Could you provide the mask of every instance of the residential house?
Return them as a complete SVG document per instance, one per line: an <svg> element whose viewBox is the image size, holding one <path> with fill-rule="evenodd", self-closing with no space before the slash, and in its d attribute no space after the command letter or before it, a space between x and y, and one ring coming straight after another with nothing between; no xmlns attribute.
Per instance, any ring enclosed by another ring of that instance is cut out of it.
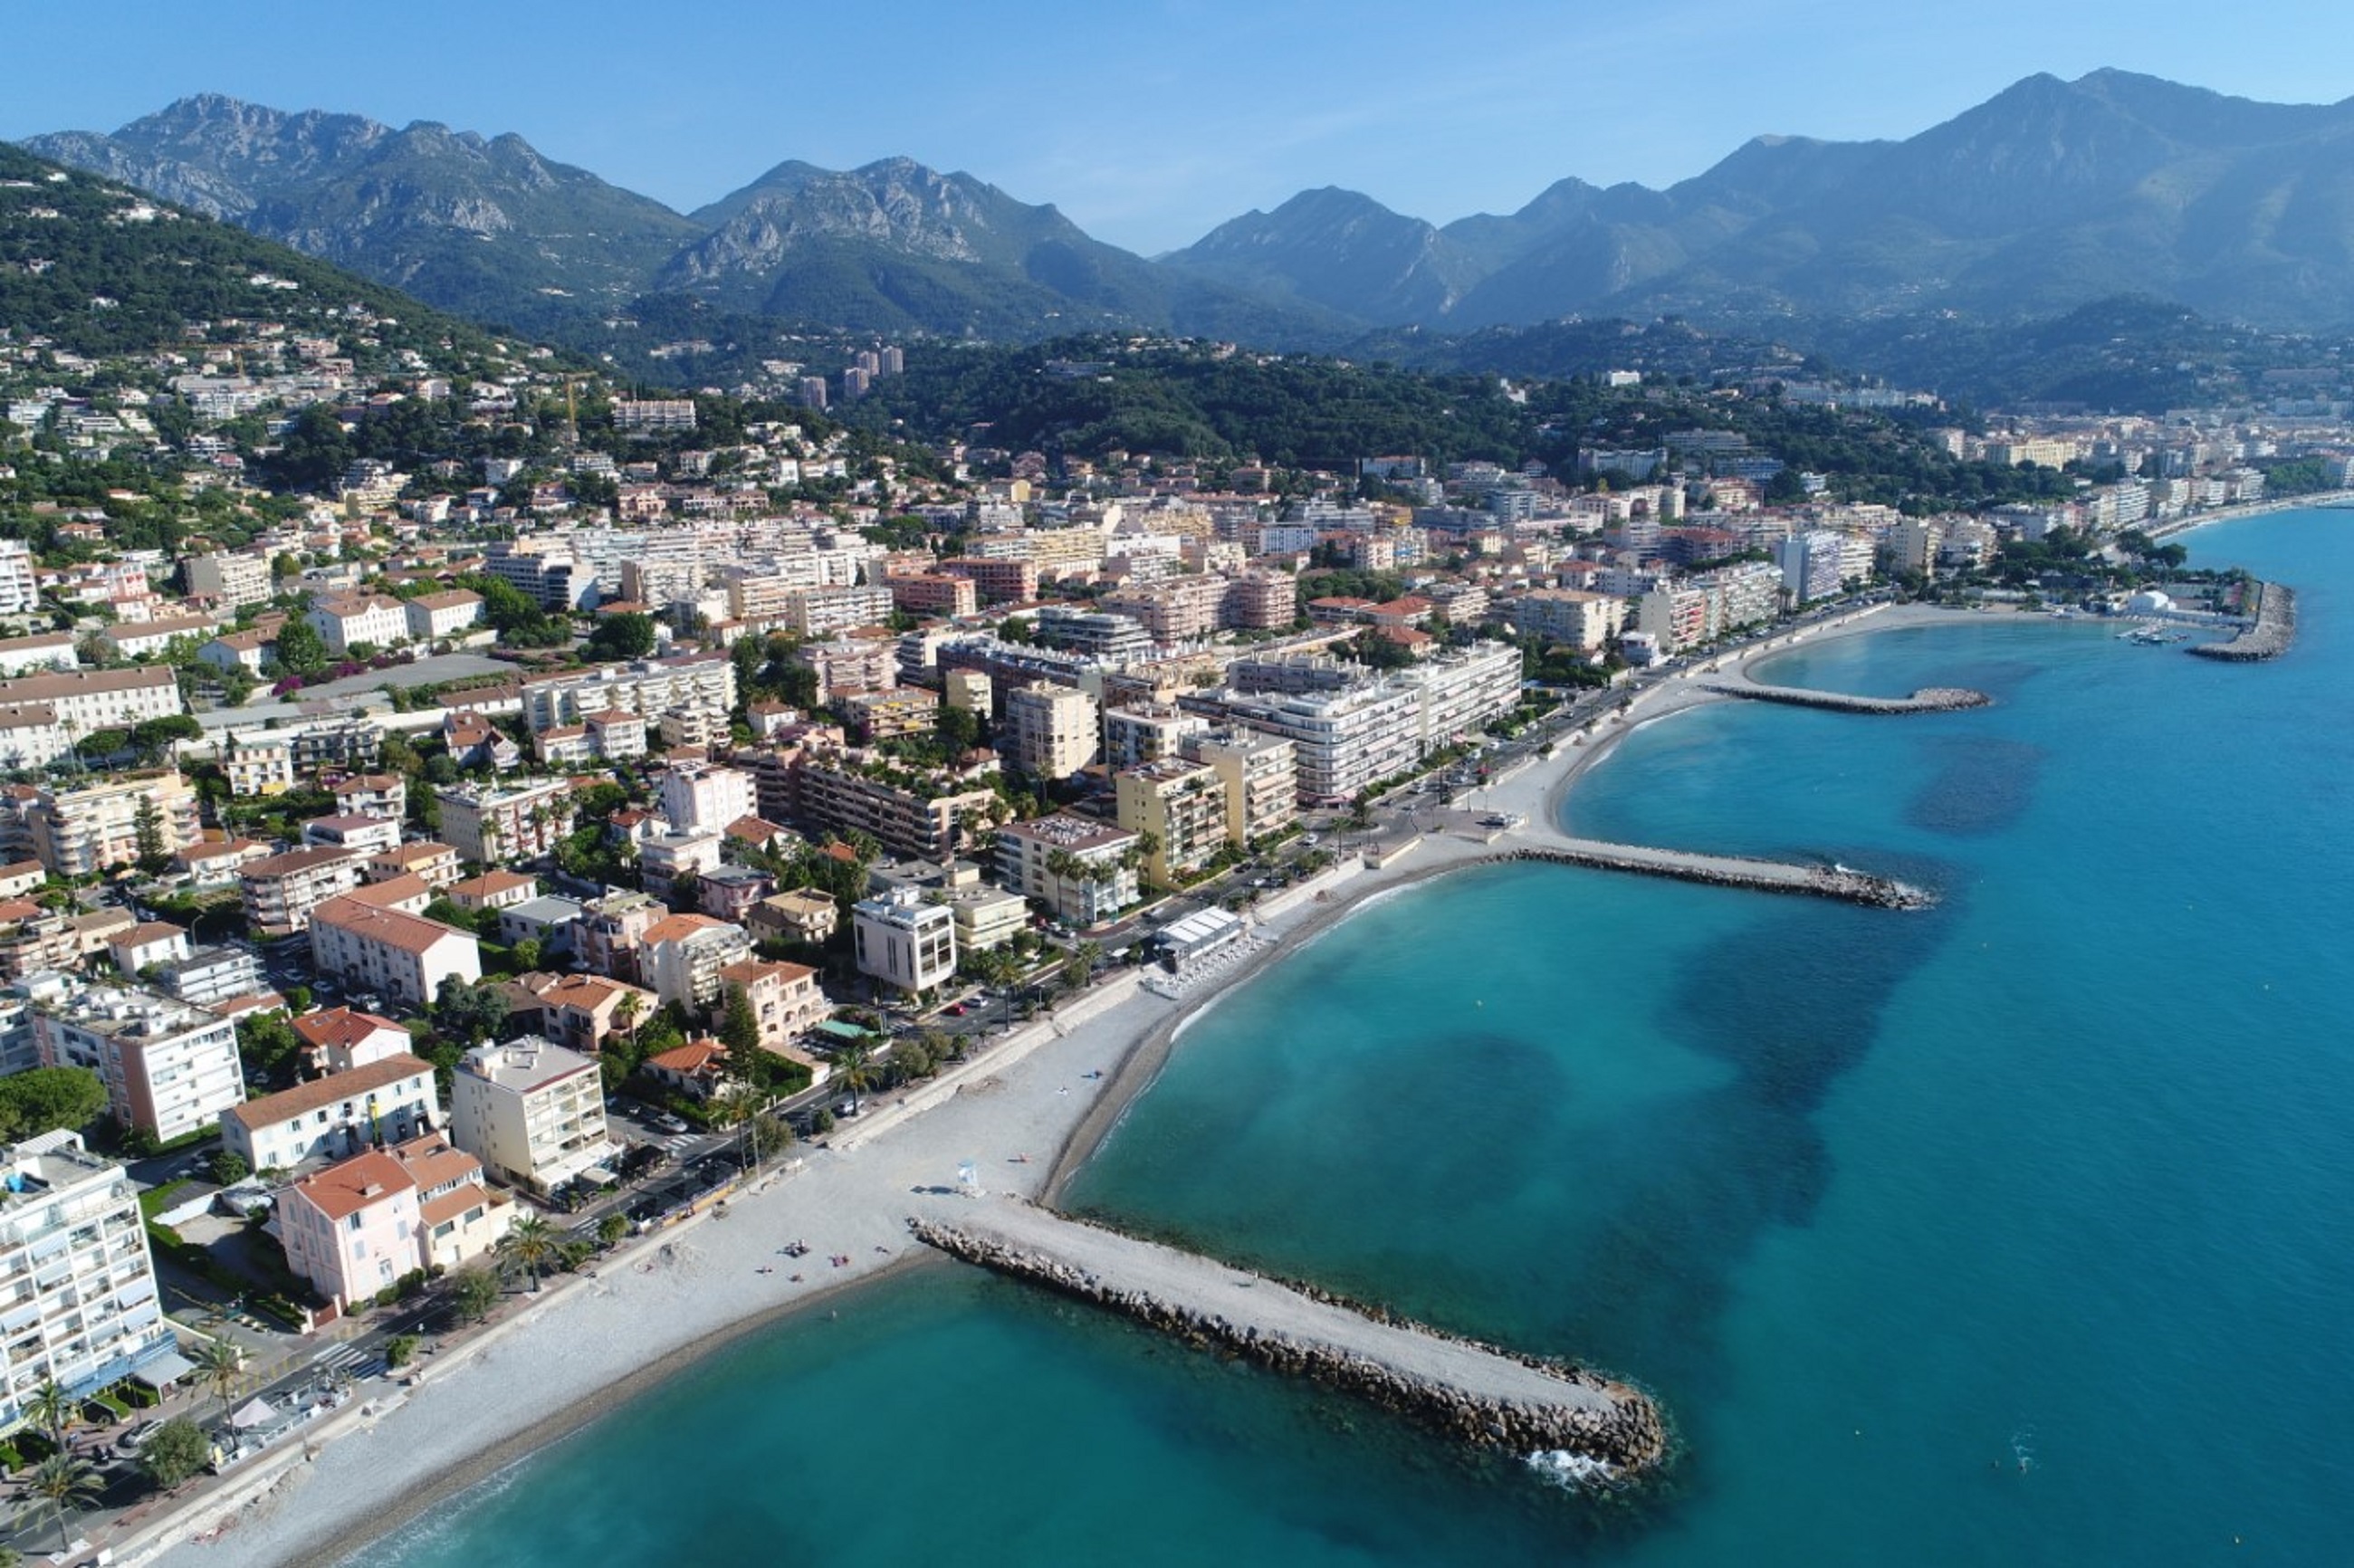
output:
<svg viewBox="0 0 2354 1568"><path fill-rule="evenodd" d="M325 902L312 912L309 927L314 967L322 976L336 980L356 993L379 995L389 1001L421 1011L434 1001L443 981L454 978L469 985L482 979L478 942L474 936L419 916L375 906L346 895Z"/></svg>
<svg viewBox="0 0 2354 1568"><path fill-rule="evenodd" d="M288 1090L226 1108L219 1118L224 1149L243 1158L251 1171L290 1171L314 1160L343 1159L374 1146L403 1140L430 1129L438 1116L439 1099L432 1064L403 1053L304 1083Z"/></svg>
<svg viewBox="0 0 2354 1568"><path fill-rule="evenodd" d="M412 1052L416 1044L407 1030L395 1021L345 1007L337 1007L297 1016L292 1025L302 1043L303 1070L312 1074L341 1074Z"/></svg>

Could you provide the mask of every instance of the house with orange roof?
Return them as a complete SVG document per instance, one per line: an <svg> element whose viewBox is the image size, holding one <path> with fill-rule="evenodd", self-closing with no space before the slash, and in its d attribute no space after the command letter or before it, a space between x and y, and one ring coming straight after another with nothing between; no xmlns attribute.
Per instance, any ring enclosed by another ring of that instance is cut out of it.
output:
<svg viewBox="0 0 2354 1568"><path fill-rule="evenodd" d="M291 1184L281 1192L276 1217L289 1267L345 1311L397 1283L400 1277L422 1266L421 1211L417 1183L400 1161L387 1152L371 1150Z"/></svg>
<svg viewBox="0 0 2354 1568"><path fill-rule="evenodd" d="M721 981L729 991L740 991L748 1001L759 1031L758 1042L764 1050L779 1051L830 1017L832 1009L820 987L816 969L805 965L753 959L731 963L719 970Z"/></svg>
<svg viewBox="0 0 2354 1568"><path fill-rule="evenodd" d="M303 1066L312 1073L338 1074L412 1051L415 1044L407 1030L392 1020L345 1006L308 1013L292 1021L292 1026L303 1044Z"/></svg>
<svg viewBox="0 0 2354 1568"><path fill-rule="evenodd" d="M431 1004L443 980L455 978L469 985L482 979L479 943L474 936L420 916L377 906L347 895L331 899L312 912L310 929L314 969L323 976L334 979L355 991L378 993L388 1001L420 1010Z"/></svg>
<svg viewBox="0 0 2354 1568"><path fill-rule="evenodd" d="M429 1130L438 1118L439 1100L432 1065L415 1055L400 1054L302 1084L285 1091L227 1107L219 1115L223 1147L243 1158L252 1171L292 1170L313 1160L337 1159Z"/></svg>
<svg viewBox="0 0 2354 1568"><path fill-rule="evenodd" d="M719 972L726 966L752 956L749 935L740 927L703 915L684 914L659 920L645 932L639 953L642 978L664 1002L676 1001L691 1012L709 1006L721 996L723 982Z"/></svg>

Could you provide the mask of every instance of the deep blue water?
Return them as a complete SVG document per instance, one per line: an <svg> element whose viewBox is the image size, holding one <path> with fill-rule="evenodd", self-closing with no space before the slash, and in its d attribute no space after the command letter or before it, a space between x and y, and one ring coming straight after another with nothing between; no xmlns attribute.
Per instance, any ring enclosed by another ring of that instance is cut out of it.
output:
<svg viewBox="0 0 2354 1568"><path fill-rule="evenodd" d="M1989 622L1838 640L1784 655L1771 679L1869 692L1969 683L1999 700L1973 713L1888 718L1726 704L1643 728L1580 787L1570 810L1578 832L1701 848L1823 856L1934 884L1940 907L1905 915L1532 865L1464 874L1379 903L1207 1014L1076 1186L1082 1207L1536 1351L1583 1356L1657 1391L1688 1445L1670 1483L1637 1499L1583 1503L1336 1399L1176 1350L1120 1323L945 1266L866 1292L837 1321L787 1325L516 1468L440 1526L376 1548L368 1563L553 1564L645 1552L676 1562L1792 1564L2343 1562L2354 1534L2354 1004L2348 808L2354 786L2354 514L2292 514L2193 535L2195 560L2243 564L2300 587L2302 638L2288 660L2241 668L2120 642L2095 625Z"/></svg>

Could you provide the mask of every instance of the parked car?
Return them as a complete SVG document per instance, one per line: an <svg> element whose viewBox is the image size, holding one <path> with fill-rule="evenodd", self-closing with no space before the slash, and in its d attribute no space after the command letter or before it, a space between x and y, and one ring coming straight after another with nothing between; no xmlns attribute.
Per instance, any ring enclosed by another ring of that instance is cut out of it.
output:
<svg viewBox="0 0 2354 1568"><path fill-rule="evenodd" d="M674 1113L664 1109L655 1108L649 1110L643 1118L648 1124L670 1134L683 1134L690 1131L690 1126L684 1119Z"/></svg>

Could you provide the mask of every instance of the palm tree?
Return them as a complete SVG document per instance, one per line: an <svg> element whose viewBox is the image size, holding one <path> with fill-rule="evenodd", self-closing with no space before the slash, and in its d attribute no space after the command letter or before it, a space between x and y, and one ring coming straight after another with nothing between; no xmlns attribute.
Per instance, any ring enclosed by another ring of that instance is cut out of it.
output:
<svg viewBox="0 0 2354 1568"><path fill-rule="evenodd" d="M67 1520L69 1507L78 1507L101 1493L103 1483L94 1466L62 1450L41 1461L26 1478L26 1499L17 1514L20 1520L48 1506L59 1531L59 1554L68 1549Z"/></svg>
<svg viewBox="0 0 2354 1568"><path fill-rule="evenodd" d="M80 1404L53 1379L43 1383L27 1397L24 1408L24 1414L49 1437L54 1446L62 1452L67 1432L79 1422L82 1412Z"/></svg>
<svg viewBox="0 0 2354 1568"><path fill-rule="evenodd" d="M832 1078L850 1094L853 1115L859 1109L860 1096L876 1082L879 1073L866 1044L854 1043L844 1045L835 1055Z"/></svg>
<svg viewBox="0 0 2354 1568"><path fill-rule="evenodd" d="M525 1268L535 1295L540 1289L540 1270L557 1255L560 1244L555 1231L545 1217L537 1214L527 1214L514 1221L503 1244L517 1263Z"/></svg>
<svg viewBox="0 0 2354 1568"><path fill-rule="evenodd" d="M621 1032L628 1045L633 1050L635 1043L635 1032L642 1009L642 998L637 991L632 991L625 993L616 1006L613 1015L614 1025Z"/></svg>
<svg viewBox="0 0 2354 1568"><path fill-rule="evenodd" d="M224 1413L230 1394L245 1371L245 1354L242 1347L224 1336L208 1340L200 1346L195 1358L196 1370L219 1398Z"/></svg>

